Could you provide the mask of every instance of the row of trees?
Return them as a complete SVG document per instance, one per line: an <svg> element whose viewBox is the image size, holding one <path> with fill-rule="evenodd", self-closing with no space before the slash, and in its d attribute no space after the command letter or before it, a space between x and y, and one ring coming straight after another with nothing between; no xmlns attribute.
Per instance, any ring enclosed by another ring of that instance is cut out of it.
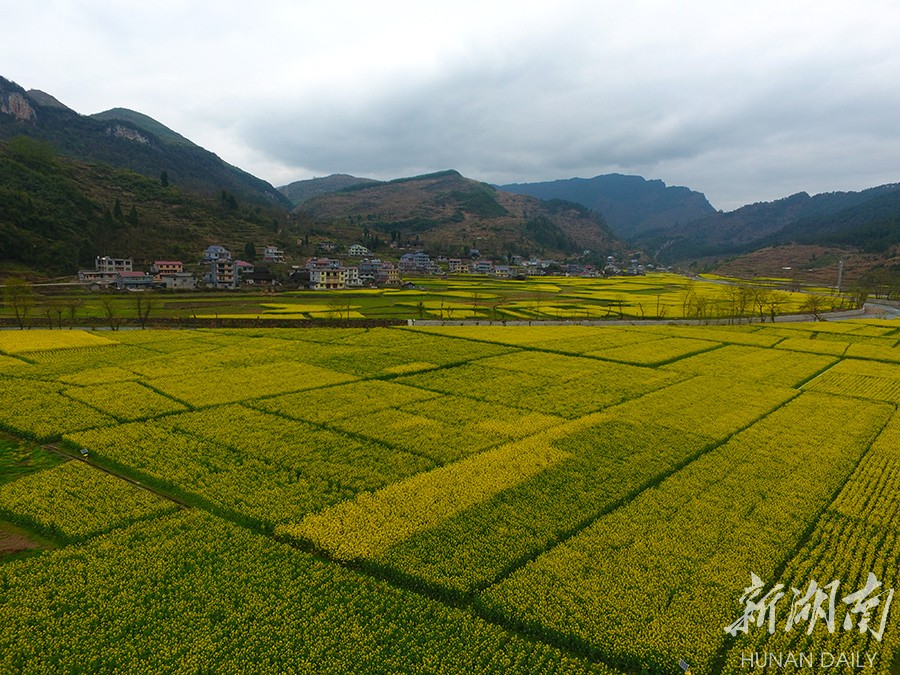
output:
<svg viewBox="0 0 900 675"><path fill-rule="evenodd" d="M705 323L725 321L730 324L739 324L745 320L749 323L758 318L759 322L765 322L767 318L773 323L776 317L791 300L791 296L783 291L762 287L733 284L724 284L718 296L696 290L694 282L689 282L681 293L681 303L682 317ZM799 309L801 313L810 314L818 321L824 312L857 308L865 302L865 296L852 295L849 299L843 296L827 296L811 293L806 296Z"/></svg>
<svg viewBox="0 0 900 675"><path fill-rule="evenodd" d="M88 318L83 315L85 300L84 295L41 296L36 294L31 284L17 278L5 279L2 296L3 303L11 312L18 327L23 330L31 326L34 322L35 317L45 318L47 327L61 329L65 326L71 328ZM101 296L99 302L106 324L113 330L118 330L127 315L136 318L141 327L145 328L155 304L152 296L140 292L134 294L130 307L118 295L106 294Z"/></svg>

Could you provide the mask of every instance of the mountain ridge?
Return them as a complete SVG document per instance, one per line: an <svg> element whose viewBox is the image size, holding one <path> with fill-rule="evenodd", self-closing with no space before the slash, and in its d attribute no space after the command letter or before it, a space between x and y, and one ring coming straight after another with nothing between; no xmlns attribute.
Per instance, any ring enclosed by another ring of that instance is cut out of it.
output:
<svg viewBox="0 0 900 675"><path fill-rule="evenodd" d="M141 113L125 108L113 108L105 111L88 115L92 118L103 121L127 121L142 129L154 134L165 143L199 147L188 139L150 117Z"/></svg>
<svg viewBox="0 0 900 675"><path fill-rule="evenodd" d="M276 205L287 208L291 203L270 184L226 162L213 153L188 141L175 143L173 137L184 138L147 116L123 109L119 115L97 117L78 114L48 94L34 90L32 95L16 83L0 76L0 140L8 140L23 135L49 142L58 154L86 162L100 162L135 171L151 178L160 179L164 171L169 181L194 190L217 194L224 190L246 201L263 205ZM158 133L162 130L166 131L161 138Z"/></svg>
<svg viewBox="0 0 900 675"><path fill-rule="evenodd" d="M503 190L528 195L543 199L563 199L574 202L601 213L611 228L620 236L629 240L644 232L675 223L687 222L716 211L702 193L680 186L668 186L661 180L614 173L595 176L591 178L573 178L533 183L516 183L496 186Z"/></svg>
<svg viewBox="0 0 900 675"><path fill-rule="evenodd" d="M332 174L328 176L296 181L276 188L289 199L294 207L299 206L306 201L318 195L340 190L359 184L380 182L373 179L356 177L348 174Z"/></svg>
<svg viewBox="0 0 900 675"><path fill-rule="evenodd" d="M803 243L814 244L826 243L830 236L833 242L848 243L847 239L834 236L841 227L839 214L855 210L857 221L874 205L883 199L890 216L900 219L900 199L893 199L890 195L900 195L900 184L887 184L856 192L836 192L822 193L811 196L806 192L799 192L778 200L754 203L729 212L718 212L697 220L645 232L635 241L651 250L661 250L666 260L674 262L705 257L740 254L778 244L790 243L800 237ZM855 244L864 247L868 244L858 237Z"/></svg>

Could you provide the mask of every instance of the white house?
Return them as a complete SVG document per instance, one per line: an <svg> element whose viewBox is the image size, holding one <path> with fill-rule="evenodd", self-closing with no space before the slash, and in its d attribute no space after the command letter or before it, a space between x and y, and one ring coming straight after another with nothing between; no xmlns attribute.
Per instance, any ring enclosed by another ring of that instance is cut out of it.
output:
<svg viewBox="0 0 900 675"><path fill-rule="evenodd" d="M359 244L354 244L349 247L348 251L350 256L357 257L361 257L369 255L370 251L366 247Z"/></svg>
<svg viewBox="0 0 900 675"><path fill-rule="evenodd" d="M211 245L204 252L203 260L208 262L222 260L231 260L231 252L219 245Z"/></svg>

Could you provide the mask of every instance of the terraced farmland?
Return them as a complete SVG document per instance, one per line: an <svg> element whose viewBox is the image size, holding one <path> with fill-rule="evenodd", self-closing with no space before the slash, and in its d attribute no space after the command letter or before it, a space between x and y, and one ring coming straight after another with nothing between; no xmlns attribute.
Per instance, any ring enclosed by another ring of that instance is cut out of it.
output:
<svg viewBox="0 0 900 675"><path fill-rule="evenodd" d="M748 654L873 655L866 672L893 674L900 663L900 610L889 606L900 577L900 368L900 325L885 321L741 326L457 326L420 328L127 331L7 331L0 346L0 534L34 540L13 555L0 555L0 672L212 672L681 673L685 661L695 674L746 671ZM741 596L781 588L754 611Z"/></svg>

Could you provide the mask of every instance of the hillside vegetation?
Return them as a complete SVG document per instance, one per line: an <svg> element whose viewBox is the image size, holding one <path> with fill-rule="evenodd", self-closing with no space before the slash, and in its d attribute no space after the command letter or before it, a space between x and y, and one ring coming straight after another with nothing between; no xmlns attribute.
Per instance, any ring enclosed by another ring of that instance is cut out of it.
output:
<svg viewBox="0 0 900 675"><path fill-rule="evenodd" d="M468 255L470 248L477 248L484 255L501 256L505 254L565 254L580 253L585 249L600 252L622 251L625 247L610 230L600 215L580 205L564 201L544 202L534 198L500 191L486 184L465 178L454 170L386 182L358 184L310 199L295 210L296 215L328 229L336 235L362 230L368 237L418 245L432 252L454 255Z"/></svg>
<svg viewBox="0 0 900 675"><path fill-rule="evenodd" d="M174 258L189 261L197 260L207 245L218 242L241 251L246 241L267 242L285 237L284 212L276 207L244 204L224 191L216 197L192 193L125 169L119 169L103 164L89 164L57 156L50 144L25 137L20 137L8 142L0 142L0 261L26 265L38 276L73 274L81 267L92 266L96 255L134 257L138 262L158 258Z"/></svg>

